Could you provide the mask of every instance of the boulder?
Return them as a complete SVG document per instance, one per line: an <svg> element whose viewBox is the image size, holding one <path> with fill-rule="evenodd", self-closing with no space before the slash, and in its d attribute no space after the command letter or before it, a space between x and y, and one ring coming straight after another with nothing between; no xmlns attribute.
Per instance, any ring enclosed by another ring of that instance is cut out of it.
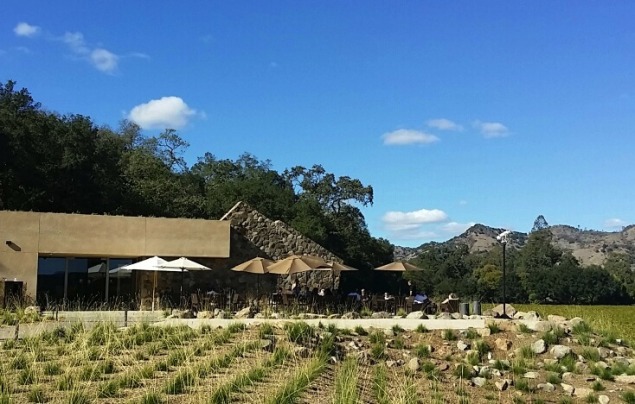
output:
<svg viewBox="0 0 635 404"><path fill-rule="evenodd" d="M560 359L566 356L571 353L571 348L565 345L554 345L550 350L551 355L556 359Z"/></svg>
<svg viewBox="0 0 635 404"><path fill-rule="evenodd" d="M234 316L234 318L239 319L247 318L251 318L252 316L251 308L249 307L247 307L237 312Z"/></svg>
<svg viewBox="0 0 635 404"><path fill-rule="evenodd" d="M572 396L573 395L575 391L575 387L571 385L565 383L561 383L560 385L565 393L566 394L570 396Z"/></svg>
<svg viewBox="0 0 635 404"><path fill-rule="evenodd" d="M306 347L300 346L298 346L294 348L294 353L296 357L304 358L308 358L309 357L311 353L309 349Z"/></svg>
<svg viewBox="0 0 635 404"><path fill-rule="evenodd" d="M505 391L509 386L511 382L509 380L505 379L501 380L499 380L495 382L495 384L496 388L500 391Z"/></svg>
<svg viewBox="0 0 635 404"><path fill-rule="evenodd" d="M506 314L511 318L513 318L517 311L512 305L506 303L505 308ZM499 304L491 310L494 315L494 317L499 317L503 315L503 305Z"/></svg>
<svg viewBox="0 0 635 404"><path fill-rule="evenodd" d="M196 317L192 311L193 310L181 310L173 309L170 318L187 319L191 319Z"/></svg>
<svg viewBox="0 0 635 404"><path fill-rule="evenodd" d="M473 385L478 387L482 387L483 386L487 383L487 379L483 377L475 377L471 379Z"/></svg>
<svg viewBox="0 0 635 404"><path fill-rule="evenodd" d="M527 372L523 374L523 378L530 379L537 379L539 376L538 372L536 372L530 371L532 372Z"/></svg>
<svg viewBox="0 0 635 404"><path fill-rule="evenodd" d="M591 388L583 387L579 387L575 389L575 391L574 396L578 397L585 398L590 395L593 394L593 390Z"/></svg>
<svg viewBox="0 0 635 404"><path fill-rule="evenodd" d="M376 312L372 313L371 318L376 319L380 319L391 318L391 314L388 313L384 311L379 311L381 312Z"/></svg>
<svg viewBox="0 0 635 404"><path fill-rule="evenodd" d="M610 402L610 398L608 396L604 395L599 395L598 398L598 403L603 404L608 404Z"/></svg>
<svg viewBox="0 0 635 404"><path fill-rule="evenodd" d="M616 376L615 377L615 381L618 383L633 385L635 385L635 375L629 375L624 374Z"/></svg>
<svg viewBox="0 0 635 404"><path fill-rule="evenodd" d="M352 311L350 312L345 313L340 317L343 319L355 319L360 318L360 317L359 313Z"/></svg>
<svg viewBox="0 0 635 404"><path fill-rule="evenodd" d="M549 383L539 383L536 387L538 388L536 389L546 392L551 392L555 391L555 387L553 384Z"/></svg>
<svg viewBox="0 0 635 404"><path fill-rule="evenodd" d="M27 306L24 310L24 315L29 316L34 316L39 315L41 311L39 306Z"/></svg>
<svg viewBox="0 0 635 404"><path fill-rule="evenodd" d="M410 359L407 365L408 369L413 372L414 372L418 371L420 367L420 363L418 358L415 357L415 358Z"/></svg>
<svg viewBox="0 0 635 404"><path fill-rule="evenodd" d="M469 350L470 345L461 340L460 339L457 343L457 348L461 351L466 351L468 348Z"/></svg>
<svg viewBox="0 0 635 404"><path fill-rule="evenodd" d="M538 354L542 354L546 352L547 348L545 341L542 339L540 339L532 343L531 348L533 353Z"/></svg>
<svg viewBox="0 0 635 404"><path fill-rule="evenodd" d="M600 358L605 359L612 355L613 353L610 349L603 347L598 347L597 350L600 357Z"/></svg>
<svg viewBox="0 0 635 404"><path fill-rule="evenodd" d="M563 323L567 321L566 317L561 316L557 315L548 315L547 318L548 321L554 323Z"/></svg>
<svg viewBox="0 0 635 404"><path fill-rule="evenodd" d="M497 338L495 341L495 345L498 350L504 351L508 351L512 346L512 341L505 339L501 338Z"/></svg>
<svg viewBox="0 0 635 404"><path fill-rule="evenodd" d="M406 316L406 319L420 319L427 318L427 315L422 311L413 311Z"/></svg>

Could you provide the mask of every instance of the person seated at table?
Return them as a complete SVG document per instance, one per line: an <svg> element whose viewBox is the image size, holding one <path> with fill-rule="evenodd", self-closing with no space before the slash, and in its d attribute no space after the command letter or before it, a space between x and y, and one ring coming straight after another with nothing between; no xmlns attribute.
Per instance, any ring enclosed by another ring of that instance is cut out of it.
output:
<svg viewBox="0 0 635 404"><path fill-rule="evenodd" d="M420 294L416 294L414 298L414 303L420 304L425 303L428 299L427 295L424 293L418 293Z"/></svg>
<svg viewBox="0 0 635 404"><path fill-rule="evenodd" d="M304 287L300 289L299 296L301 299L305 299L308 298L309 294L309 290L308 286L304 286Z"/></svg>
<svg viewBox="0 0 635 404"><path fill-rule="evenodd" d="M326 292L324 288L322 288L318 293L319 296L323 296L322 297L326 295Z"/></svg>
<svg viewBox="0 0 635 404"><path fill-rule="evenodd" d="M294 296L298 297L300 293L300 285L296 282L298 281L294 281L292 284L291 288L291 292Z"/></svg>
<svg viewBox="0 0 635 404"><path fill-rule="evenodd" d="M353 298L353 299L357 301L361 301L361 295L357 290L349 293L348 293L347 297Z"/></svg>
<svg viewBox="0 0 635 404"><path fill-rule="evenodd" d="M369 295L366 294L366 290L365 289L361 289L360 294L360 301L365 302L369 301L370 299Z"/></svg>
<svg viewBox="0 0 635 404"><path fill-rule="evenodd" d="M415 296L417 295L415 286L414 285L411 280L408 280L407 285L408 285L409 295L410 296Z"/></svg>
<svg viewBox="0 0 635 404"><path fill-rule="evenodd" d="M388 301L389 300L394 300L395 298L395 297L391 295L387 292L385 292L384 296L384 300Z"/></svg>
<svg viewBox="0 0 635 404"><path fill-rule="evenodd" d="M314 297L319 295L319 289L316 287L314 287L311 291L311 296L313 296Z"/></svg>
<svg viewBox="0 0 635 404"><path fill-rule="evenodd" d="M325 294L323 295L328 296L332 296L333 294L332 290L330 288L326 288L325 290Z"/></svg>

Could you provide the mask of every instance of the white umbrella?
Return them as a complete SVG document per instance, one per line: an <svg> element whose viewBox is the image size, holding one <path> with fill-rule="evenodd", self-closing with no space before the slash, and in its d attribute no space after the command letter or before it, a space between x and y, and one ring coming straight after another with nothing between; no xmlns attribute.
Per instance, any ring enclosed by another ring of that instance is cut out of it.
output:
<svg viewBox="0 0 635 404"><path fill-rule="evenodd" d="M172 261L166 262L160 265L161 268L166 269L178 270L181 271L181 289L180 287L181 300L183 297L183 274L185 271L202 270L212 270L208 267L191 260L185 257L181 257Z"/></svg>
<svg viewBox="0 0 635 404"><path fill-rule="evenodd" d="M111 270L110 273L119 273L124 271L129 272L134 270L143 271L153 271L154 273L153 289L152 294L152 312L155 308L155 295L157 280L157 272L179 272L181 269L165 268L161 267L161 265L165 264L167 261L157 256L155 256L145 260Z"/></svg>

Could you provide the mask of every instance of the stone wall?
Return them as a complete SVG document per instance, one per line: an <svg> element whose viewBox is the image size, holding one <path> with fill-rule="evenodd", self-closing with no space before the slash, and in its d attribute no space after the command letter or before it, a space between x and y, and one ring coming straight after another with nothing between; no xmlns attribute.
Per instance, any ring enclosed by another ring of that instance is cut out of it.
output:
<svg viewBox="0 0 635 404"><path fill-rule="evenodd" d="M278 220L274 221L263 215L243 202L239 202L220 219L222 220L231 220L232 228L249 243L262 251L261 256L276 260L282 259L294 254L301 255L312 255L320 257L328 261L342 262L342 260L323 247L286 224ZM297 275L284 277L278 276L278 286L284 289L289 289L293 279L297 278L301 285L307 285L309 289L318 288L337 288L339 284L339 277L334 277L331 271L310 271ZM231 255L239 254L232 244Z"/></svg>

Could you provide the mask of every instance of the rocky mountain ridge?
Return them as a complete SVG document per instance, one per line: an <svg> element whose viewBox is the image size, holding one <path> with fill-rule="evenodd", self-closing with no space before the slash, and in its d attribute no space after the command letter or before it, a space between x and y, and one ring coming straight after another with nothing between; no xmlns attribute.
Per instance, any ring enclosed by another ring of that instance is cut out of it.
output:
<svg viewBox="0 0 635 404"><path fill-rule="evenodd" d="M612 252L621 252L635 255L635 225L626 226L620 231L610 232L582 229L566 225L557 225L549 227L553 235L553 244L564 250L570 250L582 265L603 265L608 255ZM434 245L448 245L467 244L471 252L488 251L498 244L496 237L506 229L495 228L480 224L476 224L468 229L462 234L441 243L432 242L423 244L418 247L408 247L394 246L395 259L410 259L414 258L427 249ZM528 239L528 233L518 232L512 232L510 236L510 245L515 248L522 248Z"/></svg>

